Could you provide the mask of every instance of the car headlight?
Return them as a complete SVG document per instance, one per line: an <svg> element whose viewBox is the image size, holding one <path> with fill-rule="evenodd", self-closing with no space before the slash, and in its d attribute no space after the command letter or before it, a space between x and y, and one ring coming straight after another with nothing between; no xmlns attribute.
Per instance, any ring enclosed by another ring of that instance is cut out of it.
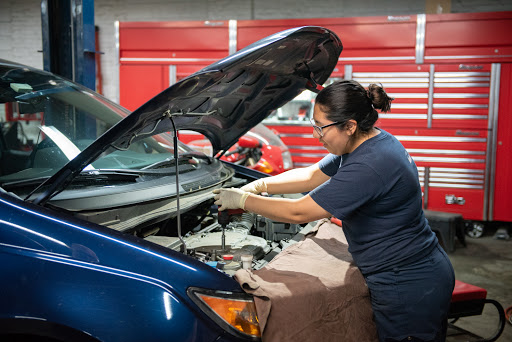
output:
<svg viewBox="0 0 512 342"><path fill-rule="evenodd" d="M293 164L291 154L288 149L287 151L282 151L283 168L286 170L291 169L293 168Z"/></svg>
<svg viewBox="0 0 512 342"><path fill-rule="evenodd" d="M256 309L253 298L245 293L236 293L225 291L216 291L191 287L186 291L190 297L209 317L227 331L235 335L252 338L258 340L261 336Z"/></svg>

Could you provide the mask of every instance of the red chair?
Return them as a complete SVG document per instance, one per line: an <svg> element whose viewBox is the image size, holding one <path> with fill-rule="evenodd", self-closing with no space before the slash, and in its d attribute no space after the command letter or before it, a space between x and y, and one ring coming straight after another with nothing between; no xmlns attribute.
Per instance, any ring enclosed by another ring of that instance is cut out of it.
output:
<svg viewBox="0 0 512 342"><path fill-rule="evenodd" d="M451 302L448 318L449 318L448 331L447 337L464 335L465 336L469 336L476 341L496 341L497 339L502 333L506 322L504 309L499 302L486 298L487 294L487 290L479 287L456 280ZM497 327L497 329L492 337L488 338L483 338L473 333L456 326L454 324L460 317L476 316L481 315L485 304L491 304L495 306L499 315L499 321Z"/></svg>

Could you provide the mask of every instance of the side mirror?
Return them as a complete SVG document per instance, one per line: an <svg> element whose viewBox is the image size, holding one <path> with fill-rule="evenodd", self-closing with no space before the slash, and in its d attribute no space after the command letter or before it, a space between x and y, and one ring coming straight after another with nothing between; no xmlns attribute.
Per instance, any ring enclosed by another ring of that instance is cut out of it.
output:
<svg viewBox="0 0 512 342"><path fill-rule="evenodd" d="M261 148L262 146L259 140L253 137L247 136L243 135L245 136L240 137L238 141L238 145L243 148L247 148L251 149L256 148Z"/></svg>

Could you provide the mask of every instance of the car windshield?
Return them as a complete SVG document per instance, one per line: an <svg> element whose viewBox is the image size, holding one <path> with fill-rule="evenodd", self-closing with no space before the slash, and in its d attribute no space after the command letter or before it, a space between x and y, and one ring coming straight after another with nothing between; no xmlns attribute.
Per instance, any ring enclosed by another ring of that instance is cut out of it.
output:
<svg viewBox="0 0 512 342"><path fill-rule="evenodd" d="M19 65L2 63L0 70L0 186L17 183L40 182L51 176L130 112L84 87L49 73L30 69ZM103 155L85 168L84 172L107 170L139 170L158 169L165 163L172 164L174 149L173 151L172 133L152 136L132 143L126 150L117 150L107 155ZM193 151L181 143L179 147L180 156Z"/></svg>

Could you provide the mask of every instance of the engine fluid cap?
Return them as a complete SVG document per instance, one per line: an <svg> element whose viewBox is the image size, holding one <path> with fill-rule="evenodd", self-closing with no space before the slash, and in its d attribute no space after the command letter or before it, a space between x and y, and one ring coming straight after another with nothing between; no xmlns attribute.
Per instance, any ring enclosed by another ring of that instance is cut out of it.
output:
<svg viewBox="0 0 512 342"><path fill-rule="evenodd" d="M229 261L233 260L233 255L231 254L224 254L226 255L222 255L222 257L225 261Z"/></svg>
<svg viewBox="0 0 512 342"><path fill-rule="evenodd" d="M212 267L216 268L217 266L217 262L215 261L210 261L206 262L206 264Z"/></svg>

